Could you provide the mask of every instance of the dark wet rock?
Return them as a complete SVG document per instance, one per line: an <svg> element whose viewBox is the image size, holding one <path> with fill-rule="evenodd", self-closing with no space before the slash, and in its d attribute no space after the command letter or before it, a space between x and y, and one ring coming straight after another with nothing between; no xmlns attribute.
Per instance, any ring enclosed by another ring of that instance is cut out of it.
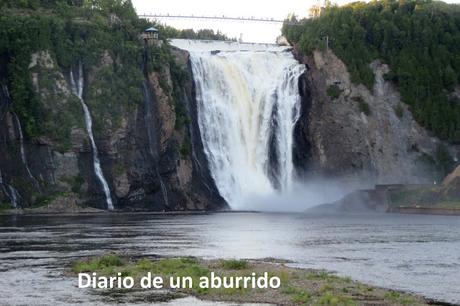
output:
<svg viewBox="0 0 460 306"><path fill-rule="evenodd" d="M294 133L295 146L294 153L294 162L297 170L310 175L319 175L337 179L359 181L368 186L375 184L406 183L432 183L440 177L436 152L440 146L445 146L453 158L459 155L459 147L445 143L434 137L415 122L408 107L403 102L395 85L389 81L385 80L384 76L390 69L387 65L379 61L375 61L370 64L375 76L375 82L372 89L368 89L364 85L352 83L346 65L331 52L314 51L311 56L301 55L295 47L294 55L301 62L307 65L308 70L299 81L299 87L302 98L302 113ZM331 97L327 90L333 85L339 92L338 97ZM402 117L398 117L396 110L399 108L403 113ZM363 105L367 106L369 112L363 111Z"/></svg>
<svg viewBox="0 0 460 306"><path fill-rule="evenodd" d="M163 63L162 73L144 70L144 89L140 83L138 88L144 91L143 102L133 107L118 110L117 116L111 114L110 110L102 109L91 98L103 92L97 87L102 72L119 63L107 52L103 52L99 62L93 66L84 67L85 83L84 95L88 97L88 103L94 122L94 134L103 173L109 186L115 209L168 211L181 210L213 210L226 208L227 204L220 196L210 175L198 128L194 86L186 52L174 50L174 55L183 68L190 72L184 88L178 90L183 94L179 102L173 100L171 87L173 83L169 63ZM0 75L1 90L0 95L0 167L1 174L0 203L11 202L8 186L14 186L21 198L19 205L25 207L47 203L57 198L63 203L62 196L67 194L74 204L87 205L97 208L106 209L106 199L100 182L94 174L91 146L83 124L81 107L71 92L69 77L70 70L58 66L52 56L45 50L32 55L30 69L31 80L35 87L37 96L45 109L54 112L70 113L75 115L76 120L70 131L70 137L65 144L55 140L49 135L42 135L36 139L24 138L24 145L30 170L39 183L40 191L35 188L21 160L18 131L12 120L13 102L7 91L7 81ZM176 127L176 103L182 103L187 113L188 119L182 127ZM48 87L43 87L43 77L47 79ZM181 149L189 142L190 150ZM170 90L164 90L165 83Z"/></svg>

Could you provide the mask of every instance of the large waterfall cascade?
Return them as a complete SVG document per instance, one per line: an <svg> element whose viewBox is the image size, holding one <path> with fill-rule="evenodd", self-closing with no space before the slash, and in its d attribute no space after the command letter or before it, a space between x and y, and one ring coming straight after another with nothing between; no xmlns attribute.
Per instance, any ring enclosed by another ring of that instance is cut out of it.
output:
<svg viewBox="0 0 460 306"><path fill-rule="evenodd" d="M189 50L196 91L199 127L211 173L221 194L233 208L242 208L255 197L270 195L276 191L285 192L292 188L294 177L294 170L292 156L294 126L299 117L300 109L300 97L298 89L298 78L305 70L305 66L298 63L286 47L263 44L246 44L227 42L206 42L183 40L173 40L172 44L179 48Z"/></svg>
<svg viewBox="0 0 460 306"><path fill-rule="evenodd" d="M107 207L109 210L113 210L114 208L109 187L102 170L100 164L99 155L97 147L94 138L92 127L92 120L90 112L88 107L83 99L83 91L84 83L82 63L79 63L78 76L78 80L76 83L72 72L72 68L70 72L70 79L73 93L76 95L81 103L84 113L85 122L86 128L90 141L92 149L93 161L94 169L96 176L100 182L104 191L106 199Z"/></svg>

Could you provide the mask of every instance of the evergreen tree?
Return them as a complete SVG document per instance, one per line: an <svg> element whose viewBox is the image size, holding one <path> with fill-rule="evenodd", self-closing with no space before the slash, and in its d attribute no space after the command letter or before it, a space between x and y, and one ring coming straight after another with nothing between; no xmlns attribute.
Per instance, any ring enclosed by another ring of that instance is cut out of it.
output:
<svg viewBox="0 0 460 306"><path fill-rule="evenodd" d="M329 6L321 16L317 18L300 20L298 25L293 26L287 21L283 26L283 33L291 43L298 44L302 51L308 54L314 50L325 48L321 37L329 36L329 47L346 63L353 83L361 83L372 89L374 76L369 64L376 59L380 59L390 65L391 72L384 77L398 85L403 101L408 104L417 121L443 139L458 143L460 131L460 105L450 93L460 82L460 5L428 0L379 0L368 3L356 2L343 6Z"/></svg>

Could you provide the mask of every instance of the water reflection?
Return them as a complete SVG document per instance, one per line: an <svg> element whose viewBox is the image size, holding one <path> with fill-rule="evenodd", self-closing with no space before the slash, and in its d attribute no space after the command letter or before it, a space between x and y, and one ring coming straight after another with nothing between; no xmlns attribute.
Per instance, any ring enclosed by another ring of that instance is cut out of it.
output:
<svg viewBox="0 0 460 306"><path fill-rule="evenodd" d="M100 302L95 297L75 288L74 280L62 276L62 267L81 256L99 255L113 250L131 255L148 255L197 256L209 258L262 258L271 257L293 260L293 265L311 268L323 268L367 282L382 286L417 292L432 297L460 303L460 217L402 215L320 216L293 214L225 213L226 214L184 215L113 214L89 216L0 216L0 287L6 291L0 298L0 304L13 304L18 300L25 304L39 300L45 304L76 300L92 303Z"/></svg>

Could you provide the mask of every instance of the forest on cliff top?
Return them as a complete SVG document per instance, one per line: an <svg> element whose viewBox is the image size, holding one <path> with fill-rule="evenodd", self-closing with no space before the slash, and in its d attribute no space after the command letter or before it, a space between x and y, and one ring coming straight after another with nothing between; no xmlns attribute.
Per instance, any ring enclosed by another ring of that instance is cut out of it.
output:
<svg viewBox="0 0 460 306"><path fill-rule="evenodd" d="M326 49L326 37L330 48L346 64L354 83L361 83L372 89L374 82L374 76L369 64L376 59L382 60L390 66L391 72L385 75L387 80L392 80L399 88L403 101L408 104L417 122L443 139L455 143L460 143L460 105L458 84L460 80L460 5L428 0L380 0L368 2L356 2L342 6L327 6L319 17L299 20L292 16L283 26L283 33L291 43L297 44L305 54L311 54L314 49Z"/></svg>
<svg viewBox="0 0 460 306"><path fill-rule="evenodd" d="M32 139L45 136L65 145L69 138L70 128L77 120L72 114L53 116L43 108L35 91L30 76L29 65L33 54L45 50L62 70L68 70L81 61L84 67L95 67L106 51L116 61L112 68L107 68L99 84L98 88L109 88L97 96L87 98L96 114L105 114L95 118L95 129L102 129L104 118L116 118L119 114L142 101L142 85L143 76L140 68L143 61L144 45L139 35L147 28L153 25L160 30L160 38L164 43L160 46L150 46L150 53L149 70L161 70L163 65L171 65L173 81L183 78L183 74L174 63L166 38L228 39L225 35L209 30L194 31L190 30L179 30L138 17L131 2L127 0L0 0L0 85L6 85L9 89L12 100L12 109L19 117L24 127L26 137Z"/></svg>

